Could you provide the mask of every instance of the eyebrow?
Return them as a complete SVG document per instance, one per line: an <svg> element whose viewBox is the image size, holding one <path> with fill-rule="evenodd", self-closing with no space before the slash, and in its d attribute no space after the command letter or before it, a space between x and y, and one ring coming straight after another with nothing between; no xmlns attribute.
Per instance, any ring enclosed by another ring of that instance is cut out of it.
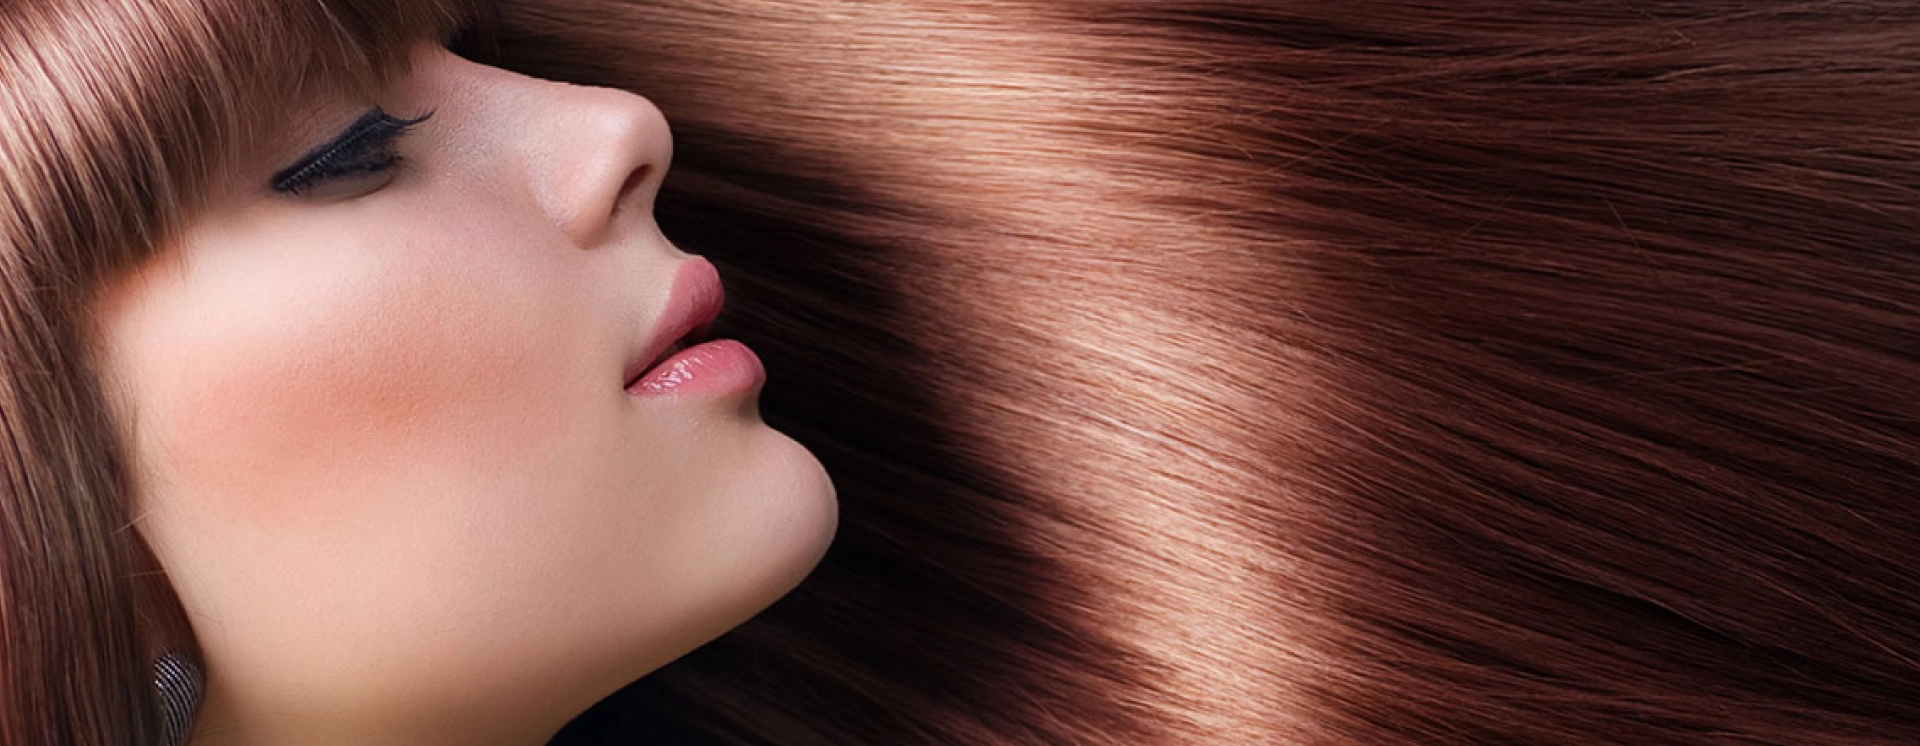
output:
<svg viewBox="0 0 1920 746"><path fill-rule="evenodd" d="M375 146L393 138L410 126L426 119L431 113L412 119L397 119L376 105L365 112L331 139L309 150L290 165L275 172L271 178L271 185L275 191L283 192L334 160L347 155L352 155L370 146Z"/></svg>

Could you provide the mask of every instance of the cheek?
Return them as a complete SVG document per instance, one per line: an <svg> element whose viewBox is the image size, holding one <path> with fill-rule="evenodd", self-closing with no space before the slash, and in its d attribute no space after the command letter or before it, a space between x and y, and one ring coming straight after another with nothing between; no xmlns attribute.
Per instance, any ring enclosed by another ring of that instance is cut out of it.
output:
<svg viewBox="0 0 1920 746"><path fill-rule="evenodd" d="M209 264L178 285L192 293L145 292L140 306L119 314L116 371L135 406L136 452L165 467L160 480L170 492L218 502L218 514L245 523L287 529L289 524L364 519L369 513L339 500L368 500L397 488L390 481L405 464L482 462L539 433L542 425L564 415L569 357L578 354L566 330L581 328L562 302L545 302L537 267L520 268L511 294L486 271L416 260L355 263L339 253L325 266L286 261L260 273ZM326 504L300 499L294 485L332 485Z"/></svg>

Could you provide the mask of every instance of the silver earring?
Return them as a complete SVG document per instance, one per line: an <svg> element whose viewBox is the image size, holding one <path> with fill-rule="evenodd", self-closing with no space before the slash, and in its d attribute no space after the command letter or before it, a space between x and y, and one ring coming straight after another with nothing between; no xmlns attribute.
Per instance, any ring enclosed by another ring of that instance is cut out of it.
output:
<svg viewBox="0 0 1920 746"><path fill-rule="evenodd" d="M205 687L204 676L199 666L180 651L168 651L154 661L154 682L161 709L164 728L164 743L170 746L182 745L190 734Z"/></svg>

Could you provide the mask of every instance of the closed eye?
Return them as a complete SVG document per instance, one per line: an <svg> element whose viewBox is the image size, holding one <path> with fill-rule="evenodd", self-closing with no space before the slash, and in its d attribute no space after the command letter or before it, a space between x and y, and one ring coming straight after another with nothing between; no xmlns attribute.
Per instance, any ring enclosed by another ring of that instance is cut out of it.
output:
<svg viewBox="0 0 1920 746"><path fill-rule="evenodd" d="M393 148L394 142L412 127L433 115L431 111L416 117L405 119L397 118L376 107L361 116L333 139L311 150L290 165L274 173L271 179L271 187L275 192L303 196L330 182L387 171L404 160Z"/></svg>

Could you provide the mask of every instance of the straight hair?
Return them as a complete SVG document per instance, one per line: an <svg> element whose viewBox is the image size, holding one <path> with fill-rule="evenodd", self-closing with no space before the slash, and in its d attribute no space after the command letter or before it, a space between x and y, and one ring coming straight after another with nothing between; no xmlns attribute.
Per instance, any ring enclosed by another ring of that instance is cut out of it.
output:
<svg viewBox="0 0 1920 746"><path fill-rule="evenodd" d="M817 450L840 485L843 527L812 579L768 613L596 708L561 743L828 744L1441 744L1894 746L1920 742L1920 308L1920 8L1897 2L1420 2L1020 0L529 0L504 6L499 63L544 76L627 88L654 98L675 125L677 161L658 210L669 237L722 263L739 303L729 317L776 371L762 400L767 417Z"/></svg>

